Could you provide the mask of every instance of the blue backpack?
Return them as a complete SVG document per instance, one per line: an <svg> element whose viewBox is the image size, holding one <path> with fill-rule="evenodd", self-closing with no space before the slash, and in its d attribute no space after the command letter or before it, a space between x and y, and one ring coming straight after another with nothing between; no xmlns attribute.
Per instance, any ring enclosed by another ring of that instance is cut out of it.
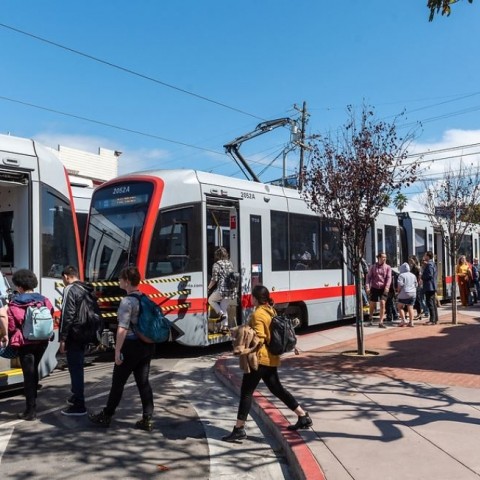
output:
<svg viewBox="0 0 480 480"><path fill-rule="evenodd" d="M139 313L137 323L133 328L136 335L143 341L147 343L161 343L171 340L171 330L172 324L164 315L160 307L143 293L139 295L134 293L127 295L137 298L139 301Z"/></svg>
<svg viewBox="0 0 480 480"><path fill-rule="evenodd" d="M27 307L22 329L23 337L27 340L35 341L44 340L48 340L52 337L54 328L54 322L49 308L39 302L35 304Z"/></svg>

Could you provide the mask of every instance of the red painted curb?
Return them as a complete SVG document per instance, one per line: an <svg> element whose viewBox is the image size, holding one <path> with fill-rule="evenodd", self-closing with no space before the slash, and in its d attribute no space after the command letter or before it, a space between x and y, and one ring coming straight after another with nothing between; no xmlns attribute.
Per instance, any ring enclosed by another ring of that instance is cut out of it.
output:
<svg viewBox="0 0 480 480"><path fill-rule="evenodd" d="M290 431L286 429L290 423L282 413L276 406L260 393L256 391L254 394L254 406L259 414L264 416L268 423L270 429L287 449L287 457L290 463L295 462L295 466L301 478L308 480L316 479L321 480L326 480L325 476L317 460L299 433L295 431ZM230 386L238 395L240 392L241 380L239 375L231 371L226 364L226 357L222 357L215 363L215 371L225 385Z"/></svg>

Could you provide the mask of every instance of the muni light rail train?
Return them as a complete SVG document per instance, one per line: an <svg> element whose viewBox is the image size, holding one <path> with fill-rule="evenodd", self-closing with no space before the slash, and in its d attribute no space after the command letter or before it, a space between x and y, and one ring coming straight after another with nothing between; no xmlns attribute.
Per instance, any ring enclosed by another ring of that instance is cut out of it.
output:
<svg viewBox="0 0 480 480"><path fill-rule="evenodd" d="M230 327L246 322L251 305L250 294L252 288L260 283L268 287L278 310L299 318L303 327L337 321L355 316L355 288L353 275L348 268L338 230L328 218L321 218L307 207L298 190L192 170L159 170L124 175L103 184L94 190L87 224L84 254L84 278L96 287L104 317L108 318L110 327L115 330L117 305L124 294L118 287L118 275L125 266L136 265L142 277L141 290L157 302L173 322L179 334L176 341L187 346L205 346L230 340L230 336L217 332L207 300L207 286L209 282L216 248L223 246L228 250L235 270L241 274L237 300L232 300L228 314ZM444 298L448 298L451 282L450 266L446 260L444 240L440 232L435 231L425 214L411 212L398 214L386 208L379 216L369 232L365 257L370 265L378 252L386 251L391 267L398 267L412 253L421 258L425 250L433 250L438 264L439 292ZM462 246L467 257L478 256L479 231L473 230L464 239Z"/></svg>
<svg viewBox="0 0 480 480"><path fill-rule="evenodd" d="M58 299L62 296L57 287L63 268L69 264L77 266L82 270L82 262L77 223L71 187L66 169L53 151L29 139L0 134L0 267L2 273L12 287L11 277L16 270L27 267L36 274L39 284L36 290L48 297L56 308L56 315L58 316ZM10 360L0 358L0 388L24 381L18 359ZM44 376L50 373L57 364L56 355L58 348L58 335L56 330L55 341L50 343L40 365L40 375Z"/></svg>

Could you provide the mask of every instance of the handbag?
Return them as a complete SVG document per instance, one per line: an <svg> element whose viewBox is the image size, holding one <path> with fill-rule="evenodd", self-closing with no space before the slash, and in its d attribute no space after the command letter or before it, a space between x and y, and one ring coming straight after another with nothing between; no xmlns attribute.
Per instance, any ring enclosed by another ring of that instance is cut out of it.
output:
<svg viewBox="0 0 480 480"><path fill-rule="evenodd" d="M0 347L0 357L2 357L8 359L13 359L17 357L18 355L18 349L9 345L5 347Z"/></svg>

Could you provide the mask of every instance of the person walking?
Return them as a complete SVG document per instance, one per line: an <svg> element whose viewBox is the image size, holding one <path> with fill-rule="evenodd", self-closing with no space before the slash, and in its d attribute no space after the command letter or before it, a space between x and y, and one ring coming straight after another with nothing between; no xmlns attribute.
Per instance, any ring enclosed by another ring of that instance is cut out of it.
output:
<svg viewBox="0 0 480 480"><path fill-rule="evenodd" d="M438 324L438 315L436 298L437 280L437 270L433 259L434 256L432 251L427 251L424 255L423 259L422 278L423 291L425 295L426 305L429 312L429 323L434 324Z"/></svg>
<svg viewBox="0 0 480 480"><path fill-rule="evenodd" d="M373 324L373 315L376 307L376 303L380 302L379 323L379 328L387 328L384 324L385 310L385 306L390 287L392 280L392 271L390 266L386 263L387 257L386 253L381 252L377 256L377 262L371 266L367 275L365 288L368 296L369 294L369 314L371 323Z"/></svg>
<svg viewBox="0 0 480 480"><path fill-rule="evenodd" d="M229 255L227 251L224 247L220 247L215 251L214 258L215 262L212 268L212 276L208 286L208 291L214 289L208 298L208 303L215 311L219 317L220 321L220 329L221 333L228 333L228 307L231 299L235 297L235 291L230 289L227 284L226 279L228 274L234 271L233 264L229 259Z"/></svg>
<svg viewBox="0 0 480 480"><path fill-rule="evenodd" d="M149 375L151 360L155 350L155 344L145 342L139 339L135 333L135 327L138 322L140 303L139 298L140 292L138 288L140 281L140 273L136 267L130 266L120 272L119 280L120 288L127 292L127 296L121 300L117 313L118 323L115 348L115 360L111 387L106 405L99 413L89 415L89 420L98 426L109 427L112 419L121 400L126 383L132 372L140 395L143 411L142 419L136 422L135 427L147 431L152 431L153 427L152 417L154 409L153 394L149 379Z"/></svg>
<svg viewBox="0 0 480 480"><path fill-rule="evenodd" d="M267 348L270 341L270 325L275 312L269 290L264 285L256 285L252 291L252 302L255 309L249 321L249 326L254 329L259 341L257 349L258 368L243 375L236 423L231 433L221 438L227 442L234 442L247 438L245 425L252 403L253 394L261 379L266 384L272 394L278 398L291 410L297 415L297 422L287 427L290 431L312 427L312 421L308 414L300 405L290 392L283 387L278 376L278 367L280 363L280 356L272 354Z"/></svg>
<svg viewBox="0 0 480 480"><path fill-rule="evenodd" d="M457 279L461 301L462 307L467 307L468 305L470 290L469 290L472 277L472 274L468 263L465 256L461 255L458 260L456 271Z"/></svg>
<svg viewBox="0 0 480 480"><path fill-rule="evenodd" d="M405 321L405 313L404 308L406 305L409 319L408 326L413 328L414 324L413 321L414 319L413 308L415 301L417 292L418 282L416 276L410 272L409 264L406 262L400 266L398 280L397 279L398 302L398 309L400 316L400 327L407 325Z"/></svg>
<svg viewBox="0 0 480 480"><path fill-rule="evenodd" d="M18 348L20 362L23 374L24 382L24 390L26 402L26 409L17 415L20 419L31 421L36 420L36 404L39 379L39 365L41 360L48 345L49 340L28 340L23 337L22 329L28 307L40 304L48 308L53 317L54 309L49 299L39 293L33 291L38 285L38 281L36 275L31 271L27 269L19 269L12 275L12 282L19 293L14 296L9 303L7 312L8 318L8 328L10 340L9 344L13 347Z"/></svg>
<svg viewBox="0 0 480 480"><path fill-rule="evenodd" d="M79 327L82 323L79 318L80 305L88 292L92 292L93 288L89 285L80 281L78 269L74 266L69 265L63 269L62 274L63 282L65 286L63 294L59 339L60 344L59 351L62 354L66 354L67 363L71 382L71 395L67 400L68 406L60 412L67 416L81 416L87 414L84 395L84 359L86 346L88 342L83 335Z"/></svg>

